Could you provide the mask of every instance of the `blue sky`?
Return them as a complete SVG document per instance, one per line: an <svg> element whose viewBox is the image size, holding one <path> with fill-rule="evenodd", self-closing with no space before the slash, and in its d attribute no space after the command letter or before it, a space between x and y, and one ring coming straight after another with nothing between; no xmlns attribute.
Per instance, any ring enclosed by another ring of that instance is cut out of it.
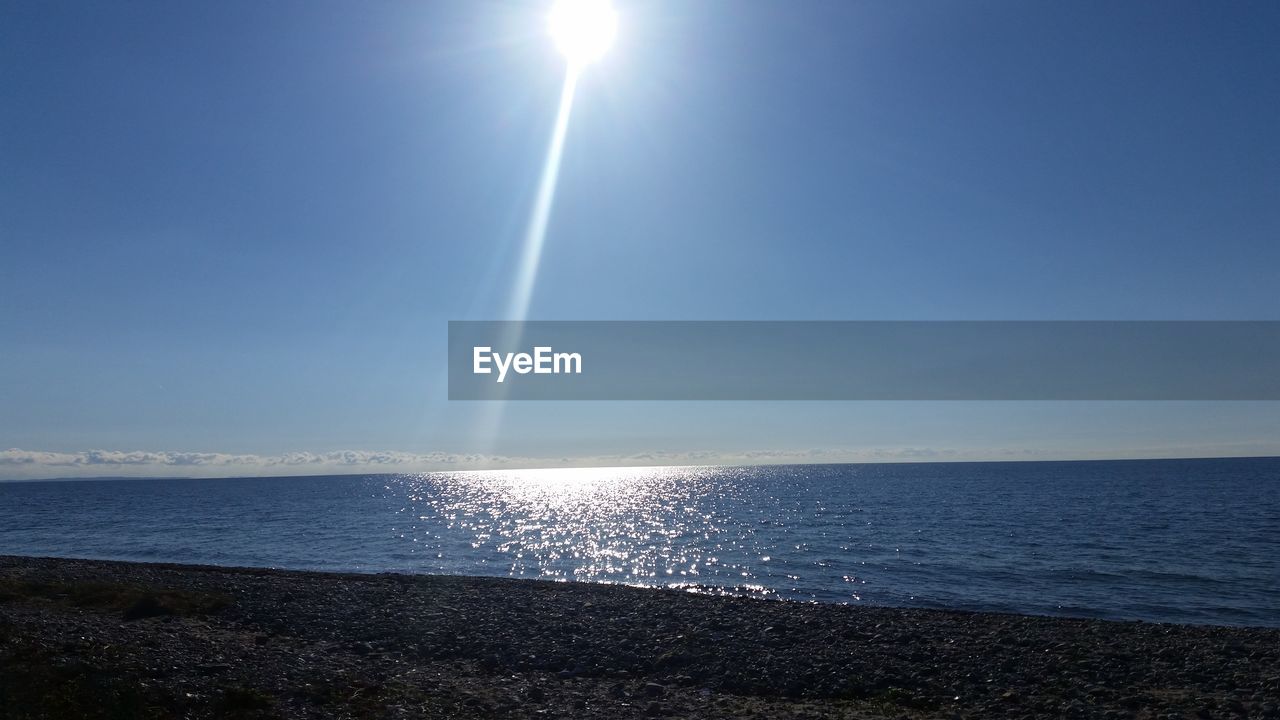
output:
<svg viewBox="0 0 1280 720"><path fill-rule="evenodd" d="M176 452L242 460L218 467L362 468L389 454L410 467L472 462L478 453L533 463L772 459L1071 457L1280 453L1280 409L1273 403L512 403L495 438L479 437L488 408L444 399L446 321L502 317L558 101L565 66L545 33L546 2L7 3L0 11L0 445L0 477L174 472ZM620 1L617 46L581 78L530 316L536 319L1280 319L1280 46L1280 7L1273 3Z"/></svg>

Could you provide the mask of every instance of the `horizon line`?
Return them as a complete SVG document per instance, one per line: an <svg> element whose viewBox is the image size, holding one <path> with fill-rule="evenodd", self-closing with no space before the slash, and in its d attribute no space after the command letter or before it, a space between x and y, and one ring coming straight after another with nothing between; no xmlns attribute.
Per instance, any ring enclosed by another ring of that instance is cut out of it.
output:
<svg viewBox="0 0 1280 720"><path fill-rule="evenodd" d="M243 479L283 479L334 478L446 474L474 474L555 470L582 471L586 470L682 468L736 468L784 466L820 467L858 465L928 465L1071 463L1118 463L1163 461L1180 462L1226 460L1280 460L1280 455L1222 455L1214 456L1109 457L1105 458L1038 458L975 459L861 460L819 462L695 463L636 465L604 465L570 466L562 465L397 472L392 471L257 475L127 475L69 476L30 478L0 478L0 484L60 482L90 482L147 480L170 481L209 481Z"/></svg>

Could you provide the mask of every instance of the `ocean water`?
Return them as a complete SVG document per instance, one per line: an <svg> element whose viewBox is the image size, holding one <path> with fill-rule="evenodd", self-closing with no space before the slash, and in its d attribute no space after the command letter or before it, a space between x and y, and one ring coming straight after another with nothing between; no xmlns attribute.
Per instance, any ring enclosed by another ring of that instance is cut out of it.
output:
<svg viewBox="0 0 1280 720"><path fill-rule="evenodd" d="M0 553L346 571L466 574L622 583L822 602L946 608L1187 623L1280 626L1280 458L1207 460L829 465L548 470L326 477L0 483Z"/></svg>

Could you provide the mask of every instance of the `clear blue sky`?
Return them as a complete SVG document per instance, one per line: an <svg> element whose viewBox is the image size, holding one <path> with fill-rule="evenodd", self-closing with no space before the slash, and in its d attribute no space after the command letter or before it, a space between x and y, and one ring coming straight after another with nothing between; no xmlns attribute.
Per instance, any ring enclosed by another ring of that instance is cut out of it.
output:
<svg viewBox="0 0 1280 720"><path fill-rule="evenodd" d="M0 475L125 474L146 465L42 468L32 454L85 457L85 450L253 454L360 452L491 454L584 462L648 453L733 460L755 450L836 459L855 456L1056 457L1280 453L1280 409L1273 403L1018 403L518 404L507 408L495 442L476 439L487 408L444 399L446 321L502 317L557 104L564 64L544 32L547 2L282 2L10 2L0 10L0 449L16 448ZM581 78L531 316L536 319L1280 319L1280 4L1272 2L780 2L619 0L618 44Z"/></svg>

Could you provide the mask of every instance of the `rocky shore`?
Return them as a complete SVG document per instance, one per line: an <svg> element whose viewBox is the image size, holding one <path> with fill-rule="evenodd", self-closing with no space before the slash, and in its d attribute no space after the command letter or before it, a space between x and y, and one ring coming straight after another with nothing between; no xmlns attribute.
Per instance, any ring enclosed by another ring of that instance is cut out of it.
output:
<svg viewBox="0 0 1280 720"><path fill-rule="evenodd" d="M937 611L816 605L708 596L613 586L465 577L333 574L0 556L0 718L536 718L721 717L790 718L1238 718L1280 718L1280 630L1202 627Z"/></svg>

